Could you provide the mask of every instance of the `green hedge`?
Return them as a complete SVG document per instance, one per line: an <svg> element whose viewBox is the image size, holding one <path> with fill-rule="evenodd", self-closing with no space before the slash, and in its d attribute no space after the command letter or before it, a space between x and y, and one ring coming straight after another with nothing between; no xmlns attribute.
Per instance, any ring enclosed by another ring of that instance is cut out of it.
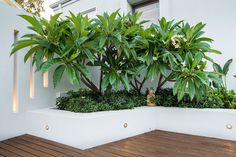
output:
<svg viewBox="0 0 236 157"><path fill-rule="evenodd" d="M236 95L234 90L226 90L224 87L217 89L210 89L208 90L206 95L200 100L202 101L197 101L196 99L192 100L188 99L190 98L186 96L182 100L178 102L177 96L174 96L173 94L173 90L170 88L163 89L159 91L159 92L156 96L155 100L156 104L167 107L175 107L194 108L226 108L235 109L236 107Z"/></svg>
<svg viewBox="0 0 236 157"><path fill-rule="evenodd" d="M82 89L80 90L75 92L71 91L67 93L67 96L63 97L59 97L56 104L58 109L63 110L65 110L75 112L95 112L100 111L117 110L128 109L132 109L135 107L143 106L146 105L146 99L144 95L140 95L137 93L133 91L129 92L124 91L112 92L108 94L105 94L101 96L100 95L96 95L94 92Z"/></svg>
<svg viewBox="0 0 236 157"><path fill-rule="evenodd" d="M111 92L111 93L100 96L89 90L82 89L76 92L72 91L68 92L66 96L58 98L56 104L58 109L63 110L75 112L83 112L88 113L86 112L108 111L112 110L133 109L134 107L145 106L146 104L146 95L141 95L136 92L132 91L131 92L123 91ZM156 104L160 106L171 107L197 108L236 108L236 93L232 90L229 91L224 88L219 88L221 89L215 90L209 89L206 96L200 101L194 100L191 101L189 97L185 96L179 103L177 97L173 95L173 89L169 88L161 89L156 96L154 100Z"/></svg>

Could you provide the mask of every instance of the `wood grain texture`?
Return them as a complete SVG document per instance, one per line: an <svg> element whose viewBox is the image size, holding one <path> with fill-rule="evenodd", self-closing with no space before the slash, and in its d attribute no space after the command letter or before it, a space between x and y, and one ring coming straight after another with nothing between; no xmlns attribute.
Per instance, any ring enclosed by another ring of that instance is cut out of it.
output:
<svg viewBox="0 0 236 157"><path fill-rule="evenodd" d="M130 138L115 142L100 146L85 150L78 149L58 143L30 135L24 135L10 139L0 142L0 157L57 157L236 157L236 141L230 141L204 137L181 134L157 130Z"/></svg>

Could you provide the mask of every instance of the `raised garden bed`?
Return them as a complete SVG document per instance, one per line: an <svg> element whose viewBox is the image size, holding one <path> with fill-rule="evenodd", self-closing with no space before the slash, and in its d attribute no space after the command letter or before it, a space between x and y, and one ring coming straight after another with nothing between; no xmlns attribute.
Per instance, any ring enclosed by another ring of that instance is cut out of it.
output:
<svg viewBox="0 0 236 157"><path fill-rule="evenodd" d="M83 149L97 146L103 144L122 139L154 130L164 130L196 135L226 139L231 140L236 140L236 132L235 128L236 124L236 111L231 109L196 109L186 108L164 107L156 106L158 107L140 107L130 110L109 111L89 113L76 113L58 110L50 108L46 109L32 111L28 112L29 127L27 133L45 138Z"/></svg>

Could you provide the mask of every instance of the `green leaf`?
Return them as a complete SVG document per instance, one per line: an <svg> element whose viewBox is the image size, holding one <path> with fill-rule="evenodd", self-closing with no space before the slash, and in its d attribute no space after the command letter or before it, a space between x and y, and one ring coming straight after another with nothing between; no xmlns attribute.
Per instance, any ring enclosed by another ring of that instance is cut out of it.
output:
<svg viewBox="0 0 236 157"><path fill-rule="evenodd" d="M182 80L181 79L177 79L174 85L173 92L173 93L175 96L178 92L180 84L181 86Z"/></svg>
<svg viewBox="0 0 236 157"><path fill-rule="evenodd" d="M223 53L219 51L214 49L211 49L208 51L216 54L221 54Z"/></svg>
<svg viewBox="0 0 236 157"><path fill-rule="evenodd" d="M219 73L216 73L210 72L208 75L209 79L210 79L216 83L222 83L222 80L220 76L223 74Z"/></svg>
<svg viewBox="0 0 236 157"><path fill-rule="evenodd" d="M158 67L160 71L160 73L166 77L168 76L168 71L169 69L167 65L163 64L159 64Z"/></svg>
<svg viewBox="0 0 236 157"><path fill-rule="evenodd" d="M188 82L188 86L189 92L188 92L191 100L193 100L193 99L195 95L195 87L193 81L190 79Z"/></svg>
<svg viewBox="0 0 236 157"><path fill-rule="evenodd" d="M20 40L13 44L13 46L14 46L12 50L10 55L12 55L19 50L24 48L30 46L37 44L37 42L33 40Z"/></svg>
<svg viewBox="0 0 236 157"><path fill-rule="evenodd" d="M125 32L124 36L130 35L130 34L135 32L139 29L138 28L137 26L132 26L128 28Z"/></svg>
<svg viewBox="0 0 236 157"><path fill-rule="evenodd" d="M86 42L89 38L86 36L84 36L80 38L76 41L77 47L79 47L83 44L85 43L85 40Z"/></svg>
<svg viewBox="0 0 236 157"><path fill-rule="evenodd" d="M103 36L99 38L99 49L102 49L104 46L106 42L107 38Z"/></svg>
<svg viewBox="0 0 236 157"><path fill-rule="evenodd" d="M188 66L191 66L193 61L193 57L191 53L189 52L188 52L185 57L185 61Z"/></svg>
<svg viewBox="0 0 236 157"><path fill-rule="evenodd" d="M63 57L70 53L71 51L75 46L74 44L71 46L67 46L61 49L63 50L60 52L62 52L62 56L60 57ZM77 53L79 53L78 51Z"/></svg>
<svg viewBox="0 0 236 157"><path fill-rule="evenodd" d="M196 76L200 79L203 84L208 85L209 85L209 80L207 74L203 72L199 72Z"/></svg>
<svg viewBox="0 0 236 157"><path fill-rule="evenodd" d="M111 85L115 83L117 79L116 73L115 72L111 72L109 76L109 81Z"/></svg>
<svg viewBox="0 0 236 157"><path fill-rule="evenodd" d="M59 18L62 13L58 13L55 15L50 17L50 26L52 26L56 24L58 18Z"/></svg>
<svg viewBox="0 0 236 157"><path fill-rule="evenodd" d="M24 57L24 62L26 62L31 55L32 57L32 54L36 52L40 47L41 49L41 46L36 46L32 48L31 48Z"/></svg>
<svg viewBox="0 0 236 157"><path fill-rule="evenodd" d="M76 73L72 66L68 65L66 67L66 71L67 77L70 83L73 84L74 84L74 83L76 79Z"/></svg>
<svg viewBox="0 0 236 157"><path fill-rule="evenodd" d="M48 41L41 39L36 39L34 40L38 43L37 44L41 45L41 46L46 48L49 49L50 49L51 45Z"/></svg>
<svg viewBox="0 0 236 157"><path fill-rule="evenodd" d="M88 69L87 66L86 66L82 64L78 64L80 65L75 65L77 69L81 72L81 74L87 78L87 79L91 79L91 74Z"/></svg>
<svg viewBox="0 0 236 157"><path fill-rule="evenodd" d="M178 101L181 101L183 98L185 93L186 87L186 83L188 83L184 80L183 79L179 85L179 89L177 89L177 95Z"/></svg>
<svg viewBox="0 0 236 157"><path fill-rule="evenodd" d="M95 58L91 51L88 49L84 49L84 53L85 53L89 60L90 61L93 63L94 63L94 60Z"/></svg>
<svg viewBox="0 0 236 157"><path fill-rule="evenodd" d="M213 63L213 68L215 72L218 72L223 74L223 70L219 64L215 63Z"/></svg>
<svg viewBox="0 0 236 157"><path fill-rule="evenodd" d="M229 59L225 64L223 68L223 74L226 76L229 70L229 67L233 61L233 59Z"/></svg>
<svg viewBox="0 0 236 157"><path fill-rule="evenodd" d="M212 42L213 40L213 39L205 37L202 37L197 39L196 38L195 42L203 42L201 41Z"/></svg>
<svg viewBox="0 0 236 157"><path fill-rule="evenodd" d="M105 75L102 80L102 84L101 85L102 91L105 91L107 87L109 84L109 76L107 75Z"/></svg>
<svg viewBox="0 0 236 157"><path fill-rule="evenodd" d="M80 72L76 71L75 70L76 75L75 84L76 82L79 86L80 85L81 79L81 77Z"/></svg>
<svg viewBox="0 0 236 157"><path fill-rule="evenodd" d="M57 86L59 83L62 77L65 70L65 66L63 65L61 65L57 67L54 72L53 77L53 82L54 88L57 87Z"/></svg>
<svg viewBox="0 0 236 157"><path fill-rule="evenodd" d="M52 59L45 61L42 65L40 69L43 73L47 72L51 67L57 64L61 63L61 59L59 58L56 58Z"/></svg>
<svg viewBox="0 0 236 157"><path fill-rule="evenodd" d="M203 55L203 54L199 52L199 53L196 54L194 58L194 60L192 64L191 69L193 69L198 65L200 65L198 64L202 61Z"/></svg>
<svg viewBox="0 0 236 157"><path fill-rule="evenodd" d="M42 26L38 20L34 17L27 15L18 15L30 23L36 31L37 33L42 34Z"/></svg>
<svg viewBox="0 0 236 157"><path fill-rule="evenodd" d="M76 53L75 53L71 55L69 60L70 62L77 58L78 57L80 53L78 52Z"/></svg>
<svg viewBox="0 0 236 157"><path fill-rule="evenodd" d="M129 91L130 89L129 82L129 78L128 80L127 74L125 75L121 75L120 80L121 78L121 81L123 84L126 90Z"/></svg>
<svg viewBox="0 0 236 157"><path fill-rule="evenodd" d="M33 63L36 63L36 71L40 70L43 58L45 53L44 49L39 49L36 53L35 51L34 58L33 62L34 61Z"/></svg>
<svg viewBox="0 0 236 157"><path fill-rule="evenodd" d="M152 79L150 80L153 81L155 79L159 72L158 69L159 68L155 65L157 64L153 64L149 66L148 69L148 75L147 73L148 78Z"/></svg>
<svg viewBox="0 0 236 157"><path fill-rule="evenodd" d="M205 59L210 62L214 63L214 60L209 57L205 55L204 58Z"/></svg>
<svg viewBox="0 0 236 157"><path fill-rule="evenodd" d="M115 32L114 35L117 40L118 38L119 43L120 42L122 41L122 37L120 33L119 32Z"/></svg>

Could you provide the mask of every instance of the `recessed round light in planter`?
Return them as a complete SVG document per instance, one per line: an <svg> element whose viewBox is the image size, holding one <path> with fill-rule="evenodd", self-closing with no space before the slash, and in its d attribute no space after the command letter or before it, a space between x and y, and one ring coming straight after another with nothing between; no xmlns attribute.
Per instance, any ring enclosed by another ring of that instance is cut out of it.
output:
<svg viewBox="0 0 236 157"><path fill-rule="evenodd" d="M231 124L227 124L226 127L228 129L232 129L233 128Z"/></svg>
<svg viewBox="0 0 236 157"><path fill-rule="evenodd" d="M126 128L128 127L128 124L126 123L124 123L123 127Z"/></svg>
<svg viewBox="0 0 236 157"><path fill-rule="evenodd" d="M49 128L49 125L46 125L45 127L45 131L46 129L48 132Z"/></svg>

